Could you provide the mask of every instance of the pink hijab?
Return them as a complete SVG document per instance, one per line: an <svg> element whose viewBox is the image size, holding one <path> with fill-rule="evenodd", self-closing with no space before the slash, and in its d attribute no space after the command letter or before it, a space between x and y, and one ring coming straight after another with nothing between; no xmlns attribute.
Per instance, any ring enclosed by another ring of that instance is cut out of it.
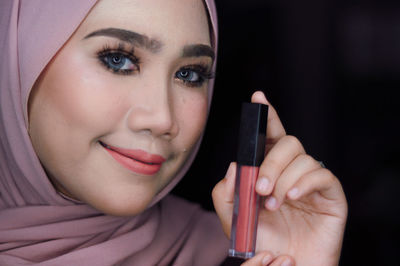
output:
<svg viewBox="0 0 400 266"><path fill-rule="evenodd" d="M27 105L29 94L34 82L50 60L72 34L98 0L60 0L56 1L2 0L0 4L0 181L0 265L139 265L217 265L225 258L228 244L215 214L202 211L200 207L167 194L185 174L195 156L198 146L172 182L157 195L148 209L136 217L118 217L105 215L88 205L64 197L57 192L49 181L36 155L27 132ZM217 32L217 22L214 1L206 1L213 29L212 36L216 48ZM210 84L210 101L213 84Z"/></svg>

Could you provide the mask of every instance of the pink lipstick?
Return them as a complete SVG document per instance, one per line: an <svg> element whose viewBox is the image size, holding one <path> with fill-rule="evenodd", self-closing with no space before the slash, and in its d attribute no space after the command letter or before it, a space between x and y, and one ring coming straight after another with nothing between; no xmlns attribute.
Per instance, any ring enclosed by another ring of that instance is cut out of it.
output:
<svg viewBox="0 0 400 266"><path fill-rule="evenodd" d="M105 149L116 161L129 170L139 174L146 175L153 175L157 173L160 169L163 163L166 159L159 155L155 154L151 154L145 151L136 149L128 149L111 146L106 144L102 142L99 142Z"/></svg>

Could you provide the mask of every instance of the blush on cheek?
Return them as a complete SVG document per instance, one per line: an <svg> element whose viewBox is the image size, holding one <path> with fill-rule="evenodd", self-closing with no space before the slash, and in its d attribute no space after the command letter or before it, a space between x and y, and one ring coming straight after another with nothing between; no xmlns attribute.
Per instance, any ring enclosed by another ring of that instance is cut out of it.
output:
<svg viewBox="0 0 400 266"><path fill-rule="evenodd" d="M99 73L97 62L88 63L87 57L68 57L61 53L54 60L50 69L50 73L46 75L49 79L48 86L48 95L55 108L66 121L65 122L81 128L92 129L98 129L104 126L105 117L110 121L117 121L116 116L119 116L121 107L120 103L123 95L118 94L118 89L111 87L115 84L106 73ZM80 66L88 66L83 68Z"/></svg>

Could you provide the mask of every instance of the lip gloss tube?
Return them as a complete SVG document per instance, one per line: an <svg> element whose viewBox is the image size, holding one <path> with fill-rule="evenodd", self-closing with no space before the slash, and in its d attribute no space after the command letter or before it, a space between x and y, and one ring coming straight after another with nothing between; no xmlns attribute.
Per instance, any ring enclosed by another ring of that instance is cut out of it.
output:
<svg viewBox="0 0 400 266"><path fill-rule="evenodd" d="M257 231L258 213L260 202L259 196L255 190L256 183L260 166L265 156L266 134L268 111L268 105L253 103L243 103L242 107L237 156L237 165L233 213L231 235L231 246L229 250L229 257L252 258L255 254L255 248Z"/></svg>

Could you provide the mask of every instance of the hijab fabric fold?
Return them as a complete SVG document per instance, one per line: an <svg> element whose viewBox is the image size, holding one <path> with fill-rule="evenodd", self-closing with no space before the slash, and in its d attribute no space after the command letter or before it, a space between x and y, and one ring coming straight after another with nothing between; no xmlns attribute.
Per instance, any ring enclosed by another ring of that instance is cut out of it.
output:
<svg viewBox="0 0 400 266"><path fill-rule="evenodd" d="M36 155L27 132L28 123L27 114L27 104L30 91L35 81L51 59L78 27L98 0L35 0L1 0L0 5L0 265L95 265L99 266L120 265L217 265L226 257L227 243L215 214L205 212L198 206L167 194L184 175L194 158L200 142L195 147L187 162L170 184L161 191L143 213L134 217L119 217L106 215L84 203L67 198L56 191L47 177ZM217 45L217 25L215 5L213 1L205 1L213 28L212 35L215 48ZM210 104L213 85L210 81L209 98Z"/></svg>

